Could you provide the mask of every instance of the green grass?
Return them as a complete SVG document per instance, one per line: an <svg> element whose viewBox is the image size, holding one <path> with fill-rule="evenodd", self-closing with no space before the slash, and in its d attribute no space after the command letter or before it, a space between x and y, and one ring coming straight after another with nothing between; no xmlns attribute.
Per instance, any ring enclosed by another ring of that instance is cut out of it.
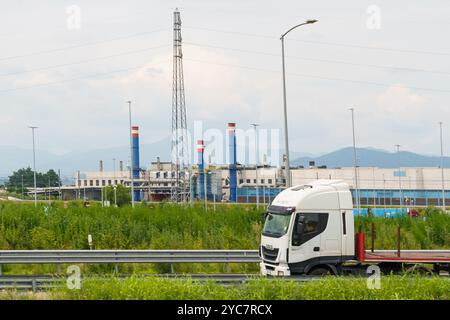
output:
<svg viewBox="0 0 450 320"><path fill-rule="evenodd" d="M79 202L71 202L66 209L62 203L53 203L49 206L41 204L36 208L30 203L1 202L0 207L0 249L89 249L87 239L88 233L93 235L95 249L257 249L259 243L260 233L263 224L262 217L262 210L257 210L255 206L243 206L223 205L217 206L216 212L211 209L205 213L202 203L191 206L180 206L165 204L139 205L134 210L129 207L119 208L103 208L97 205L85 209ZM423 211L420 218L411 218L406 216L393 218L365 217L356 218L355 225L361 224L369 242L370 223L375 222L376 236L375 247L379 249L393 249L396 244L396 226L401 225L402 248L407 249L419 249L450 248L450 215L443 213L437 209L430 208Z"/></svg>
<svg viewBox="0 0 450 320"><path fill-rule="evenodd" d="M206 249L253 249L258 247L260 232L262 225L262 212L257 210L254 206L218 206L215 212L211 210L204 212L202 205L180 206L161 204L146 206L137 206L134 210L130 207L118 208L103 208L96 206L85 208L78 203L71 203L68 209L64 209L62 204L52 204L47 211L43 204L36 208L31 204L6 203L0 203L0 249L89 249L87 238L88 234L92 234L95 249Z"/></svg>
<svg viewBox="0 0 450 320"><path fill-rule="evenodd" d="M216 211L210 210L205 212L202 204L190 206L178 206L165 203L137 206L134 210L130 207L116 208L103 208L97 205L85 209L80 202L71 202L66 209L62 203L54 203L47 208L42 203L36 209L33 204L2 202L0 206L0 250L17 249L90 249L87 240L88 233L93 235L94 249L254 249L258 247L263 215L255 206L245 206L223 205L217 206ZM179 264L174 267L177 273L209 273L225 272L225 264ZM3 272L11 274L56 273L56 266L35 265L33 266L3 265ZM137 264L135 265L120 265L120 272L125 273L139 272L152 273L161 273L170 272L170 264ZM82 273L108 273L113 271L114 267L110 265L91 265L82 267ZM258 268L256 264L230 264L230 272L257 272Z"/></svg>
<svg viewBox="0 0 450 320"><path fill-rule="evenodd" d="M187 279L144 278L134 277L125 279L111 278L107 280L85 279L80 290L72 290L66 289L48 292L47 294L18 296L17 293L11 292L0 293L0 299L32 298L90 300L94 299L107 300L141 299L148 300L176 300L180 299L195 300L217 299L222 300L232 299L255 300L267 299L296 300L326 299L341 300L374 300L378 299L397 300L415 299L444 300L450 299L450 280L436 277L430 278L390 276L386 276L381 278L381 289L368 289L366 278L350 278L328 277L323 279L301 283L282 279L254 279L245 284L227 287L211 282L199 282Z"/></svg>
<svg viewBox="0 0 450 320"><path fill-rule="evenodd" d="M218 205L215 212L211 209L205 212L202 204L195 204L191 206L178 206L165 203L145 205L138 205L134 210L130 207L116 208L103 208L94 203L92 207L84 208L80 202L70 202L66 209L61 201L50 205L40 204L36 209L32 203L0 202L0 250L11 249L89 249L87 238L88 234L93 235L94 249L257 249L260 241L260 234L263 223L263 207L259 210L253 205ZM389 218L371 217L356 218L355 226L361 225L366 234L366 248L370 246L370 223L374 222L376 231L375 249L396 249L396 226L401 225L401 249L450 249L450 215L443 213L437 209L430 208L423 211L420 218L400 217ZM177 273L210 273L225 272L225 266L221 264L206 265L202 264L179 264L174 266ZM163 273L171 271L168 264L141 264L139 265L120 265L120 272L125 273L141 272L150 273ZM56 273L56 266L14 266L6 265L2 266L4 273L30 274L37 273ZM83 274L112 272L114 266L108 265L81 266ZM230 264L230 272L259 272L256 264L247 265Z"/></svg>

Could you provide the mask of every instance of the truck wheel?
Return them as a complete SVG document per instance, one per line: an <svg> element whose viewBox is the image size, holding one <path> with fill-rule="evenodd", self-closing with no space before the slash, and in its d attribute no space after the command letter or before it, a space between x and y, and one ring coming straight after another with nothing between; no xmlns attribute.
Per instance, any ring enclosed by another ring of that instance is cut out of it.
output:
<svg viewBox="0 0 450 320"><path fill-rule="evenodd" d="M433 271L422 266L413 265L406 269L405 272L407 274L417 274L422 276L433 275Z"/></svg>
<svg viewBox="0 0 450 320"><path fill-rule="evenodd" d="M329 269L320 267L316 268L315 268L309 271L307 274L313 276L324 276L329 275L331 274Z"/></svg>

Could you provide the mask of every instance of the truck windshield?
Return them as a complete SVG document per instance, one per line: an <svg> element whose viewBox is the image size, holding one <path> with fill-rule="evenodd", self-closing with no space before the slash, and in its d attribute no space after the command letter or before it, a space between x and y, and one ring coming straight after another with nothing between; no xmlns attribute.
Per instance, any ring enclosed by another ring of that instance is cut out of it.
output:
<svg viewBox="0 0 450 320"><path fill-rule="evenodd" d="M268 213L265 222L263 230L263 235L271 237L280 237L287 233L291 217L291 215L289 214L280 214Z"/></svg>

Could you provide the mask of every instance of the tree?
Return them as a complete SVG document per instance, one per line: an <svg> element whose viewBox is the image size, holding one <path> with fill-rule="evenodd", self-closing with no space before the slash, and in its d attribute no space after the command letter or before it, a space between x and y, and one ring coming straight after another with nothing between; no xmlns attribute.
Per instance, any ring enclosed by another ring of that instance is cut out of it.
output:
<svg viewBox="0 0 450 320"><path fill-rule="evenodd" d="M116 186L116 190L117 204L120 207L131 203L131 198L130 189L120 184ZM107 187L106 188L106 197L109 202L113 205L115 202L114 186L109 186Z"/></svg>
<svg viewBox="0 0 450 320"><path fill-rule="evenodd" d="M27 188L34 188L34 173L29 166L28 168L23 168L16 171L8 178L7 189L11 192L21 193L23 189L23 193L27 192ZM60 185L60 180L58 174L52 169L51 169L45 173L36 172L36 185L41 188L46 187L56 187Z"/></svg>

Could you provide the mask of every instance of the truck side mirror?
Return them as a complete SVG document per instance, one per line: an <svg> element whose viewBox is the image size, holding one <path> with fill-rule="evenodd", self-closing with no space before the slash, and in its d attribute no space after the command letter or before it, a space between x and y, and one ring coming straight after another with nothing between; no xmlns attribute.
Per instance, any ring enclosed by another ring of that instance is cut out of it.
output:
<svg viewBox="0 0 450 320"><path fill-rule="evenodd" d="M304 216L298 216L297 222L295 230L295 234L296 232L299 236L300 235L302 234L304 230L304 226L305 218Z"/></svg>
<svg viewBox="0 0 450 320"><path fill-rule="evenodd" d="M302 220L301 222L300 218L299 221L297 223L296 229L296 233L299 237L302 233L303 234L304 229L304 225Z"/></svg>
<svg viewBox="0 0 450 320"><path fill-rule="evenodd" d="M294 246L298 246L300 243L301 237L303 233L304 229L303 219L298 219L296 223L292 237L292 243Z"/></svg>

